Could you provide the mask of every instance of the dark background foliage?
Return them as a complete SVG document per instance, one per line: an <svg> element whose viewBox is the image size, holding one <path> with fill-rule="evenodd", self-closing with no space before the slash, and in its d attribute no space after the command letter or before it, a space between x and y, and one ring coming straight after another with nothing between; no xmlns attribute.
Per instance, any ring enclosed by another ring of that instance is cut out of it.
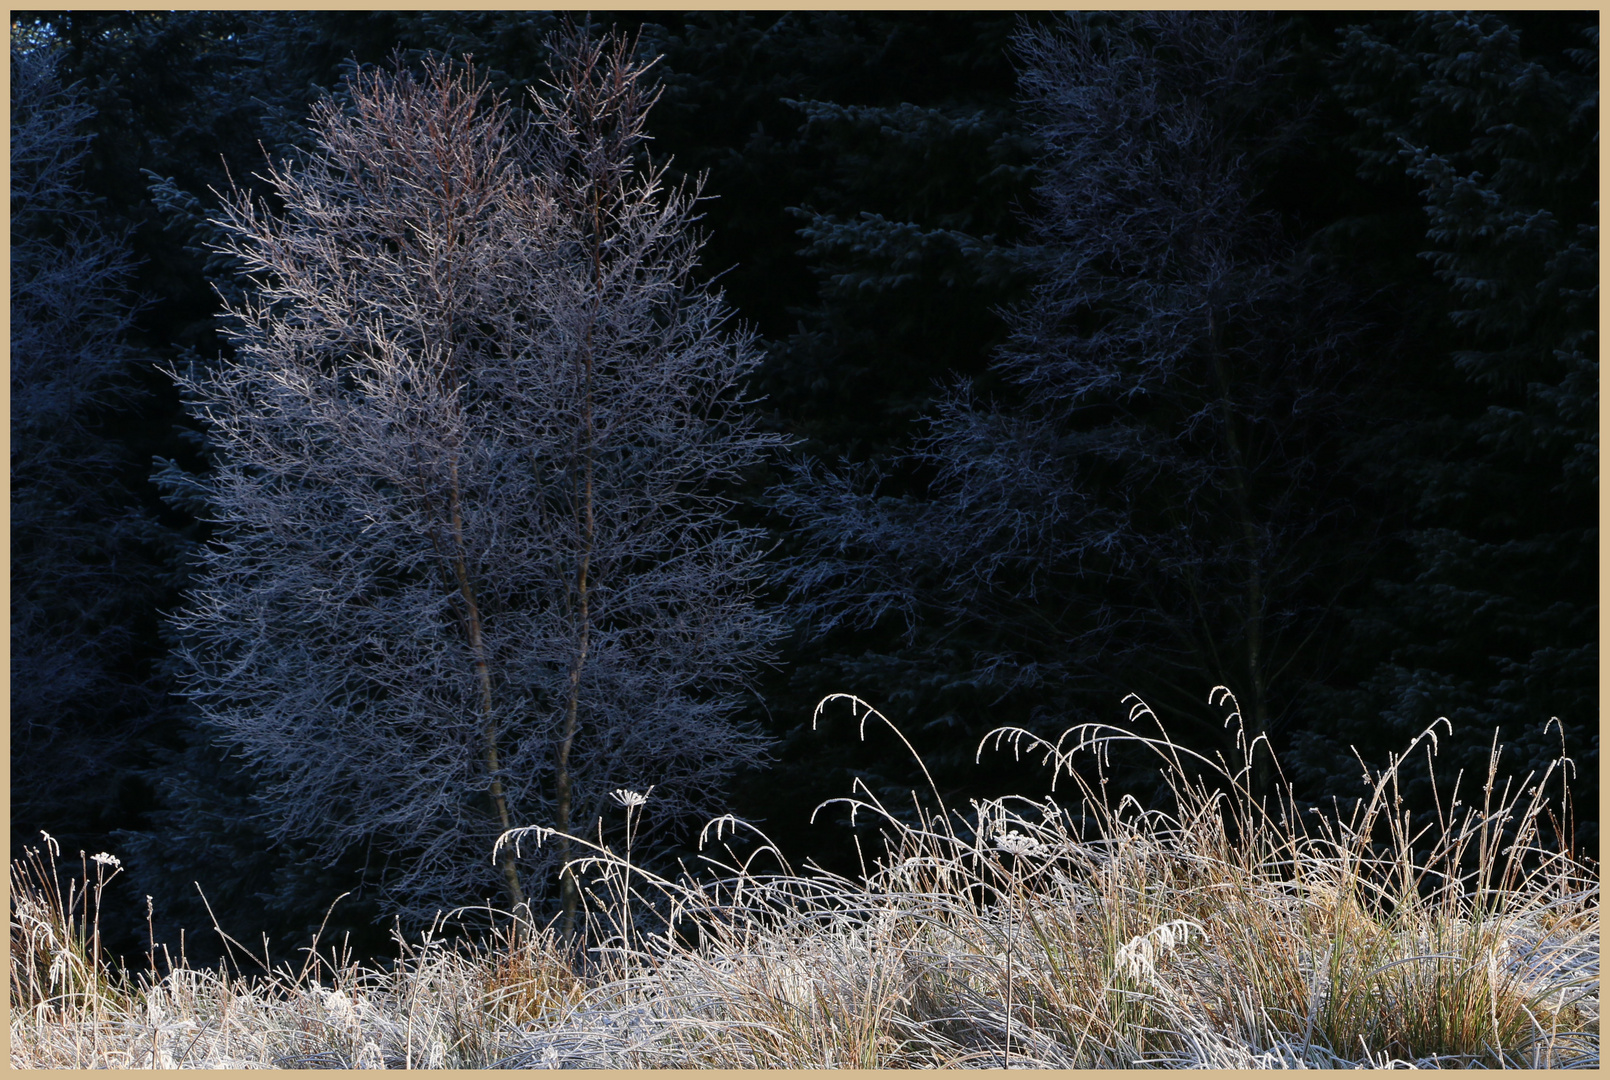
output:
<svg viewBox="0 0 1610 1080"><path fill-rule="evenodd" d="M1597 20L1589 13L1473 15L1302 15L1267 21L1279 76L1245 107L1282 113L1281 138L1250 142L1245 195L1305 268L1308 302L1345 311L1349 330L1338 359L1350 401L1323 464L1346 506L1309 522L1319 646L1270 690L1283 704L1273 746L1303 800L1355 795L1359 756L1375 767L1441 714L1455 724L1436 765L1439 777L1482 775L1496 728L1506 767L1524 776L1566 750L1576 762L1574 844L1597 848ZM270 847L252 821L252 777L200 736L172 685L159 613L177 606L191 548L207 539L183 479L208 467L208 450L160 367L219 355L216 291L232 285L205 248L215 194L303 143L309 106L356 66L466 55L511 97L544 78L552 15L517 12L13 12L13 46L55 49L60 77L93 111L77 202L41 214L13 205L14 321L20 241L60 239L62 214L89 214L101 235L125 239L134 264L112 302L133 313L105 392L83 398L70 424L35 422L13 358L13 582L39 580L71 549L74 564L115 568L65 592L13 593L13 854L48 829L67 849L110 850L124 858L120 950L144 953L144 894L155 896L159 939L185 927L193 959L216 945L197 885L229 933L301 944L337 897L362 883L362 864L324 865L293 845ZM649 121L652 155L681 177L708 173L704 267L762 339L766 422L827 470L878 469L884 495L916 508L938 505L937 463L912 454L956 379L1010 410L1023 393L997 361L1047 270L1028 222L1046 209L1042 115L1021 101L1012 35L1051 18L1000 13L766 13L595 16L635 34L665 90ZM858 778L898 802L920 777L898 743L831 713L813 731L811 709L823 694L849 690L883 708L924 755L952 806L970 794L1039 793L1043 777L999 754L973 766L978 738L994 724L1122 719L1124 690L1171 709L1202 708L1216 675L1155 669L1046 645L1079 679L1005 688L979 676L1011 627L944 614L943 582L916 576L917 624L890 618L826 630L800 606L781 664L757 685L752 715L775 736L777 764L738 779L731 808L763 825L792 858L853 871L852 830L808 813ZM741 491L745 520L775 529L779 567L808 549L773 495L787 462ZM360 887L329 920L365 951L387 948L378 910ZM45 694L27 659L56 651L92 656L98 676ZM18 529L51 500L76 507L67 548ZM1043 602L1063 610L1124 582L1060 575ZM98 467L41 482L18 464L76 455ZM1423 769L1407 793L1418 812L1431 809ZM23 598L45 614L18 622Z"/></svg>

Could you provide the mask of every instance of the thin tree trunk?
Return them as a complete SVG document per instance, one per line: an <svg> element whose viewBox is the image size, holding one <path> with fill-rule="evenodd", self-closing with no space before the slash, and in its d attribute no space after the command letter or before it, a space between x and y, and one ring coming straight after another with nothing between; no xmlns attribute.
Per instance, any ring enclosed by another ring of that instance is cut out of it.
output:
<svg viewBox="0 0 1610 1080"><path fill-rule="evenodd" d="M456 457L451 461L450 510L454 544L454 570L461 595L466 607L466 623L476 674L480 685L484 723L484 758L490 780L489 794L504 833L512 828L512 821L500 775L497 726L493 710L493 694L477 600L467 569L460 506L459 478ZM526 904L512 850L505 847L501 860L507 892L515 912Z"/></svg>
<svg viewBox="0 0 1610 1080"><path fill-rule="evenodd" d="M582 459L583 477L581 505L583 532L577 579L577 611L579 623L576 659L571 674L564 729L557 756L557 824L562 862L568 861L570 850L569 834L573 807L573 785L569 767L569 759L578 725L580 683L590 643L589 572L595 540L593 443L595 437L592 397L594 350L593 337L602 301L602 274L600 241L602 224L597 189L593 193L593 214L594 310L586 328L583 351L582 410ZM580 888L573 874L567 871L561 875L562 933L567 939L574 936Z"/></svg>
<svg viewBox="0 0 1610 1080"><path fill-rule="evenodd" d="M570 674L570 684L562 738L557 752L557 826L562 864L569 859L571 847L568 837L572 811L572 780L569 768L569 759L578 724L580 682L590 642L588 595L588 576L593 535L592 476L590 456L584 466L583 500L585 527L585 545L580 560L577 579L579 630L576 658ZM561 874L561 890L563 909L562 933L567 939L574 934L579 892L574 875L567 870ZM588 414L589 434L591 426L590 408Z"/></svg>

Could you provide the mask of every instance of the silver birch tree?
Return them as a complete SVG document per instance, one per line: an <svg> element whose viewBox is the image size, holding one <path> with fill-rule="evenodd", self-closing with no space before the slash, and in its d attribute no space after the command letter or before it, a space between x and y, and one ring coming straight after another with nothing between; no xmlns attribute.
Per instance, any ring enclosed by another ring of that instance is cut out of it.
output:
<svg viewBox="0 0 1610 1080"><path fill-rule="evenodd" d="M709 808L733 768L765 751L759 733L734 719L735 706L779 625L754 596L762 573L757 532L732 525L723 489L780 441L753 428L742 387L758 359L751 334L734 326L719 294L696 284L695 192L665 189L661 169L636 167L652 96L625 40L576 33L554 40L556 81L521 115L468 70L358 75L348 84L349 110L327 101L313 115L316 149L263 175L280 211L235 192L217 221L250 284L243 302L227 306L234 355L180 379L214 440L221 465L202 481L215 508L216 536L179 623L193 696L208 723L257 770L274 836L312 838L329 858L364 844L387 855L379 876L390 908L413 920L492 896L515 909L549 895L567 848L492 852L499 833L520 824L592 832L610 788L655 786L646 819L666 827ZM576 883L561 885L567 926L574 922Z"/></svg>

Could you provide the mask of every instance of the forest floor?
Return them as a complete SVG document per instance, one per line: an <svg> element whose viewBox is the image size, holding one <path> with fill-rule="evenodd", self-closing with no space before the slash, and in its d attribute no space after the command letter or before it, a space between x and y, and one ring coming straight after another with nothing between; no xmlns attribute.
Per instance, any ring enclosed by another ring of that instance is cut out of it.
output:
<svg viewBox="0 0 1610 1080"><path fill-rule="evenodd" d="M1541 843L1542 786L1498 789L1496 767L1478 807L1452 801L1438 826L1415 833L1394 810L1398 761L1376 778L1344 821L1253 801L1241 772L1222 771L1216 788L1188 772L1186 751L1141 739L1159 753L1178 805L1168 816L1123 800L1114 806L1074 772L1078 810L1013 798L974 803L967 814L920 811L914 824L884 813L888 851L858 880L790 867L778 852L713 860L699 878L662 879L602 847L580 869L592 884L581 938L510 921L471 944L441 928L403 941L395 964L371 967L314 944L297 967L250 960L244 949L217 969L197 970L154 944L150 974L131 975L100 956L96 900L117 861L100 856L63 888L51 845L12 863L10 1065L15 1068L970 1067L1598 1067L1599 896L1596 867ZM1085 732L1053 754L1132 736ZM732 840L730 819L714 827L715 845ZM864 813L883 810L863 791Z"/></svg>

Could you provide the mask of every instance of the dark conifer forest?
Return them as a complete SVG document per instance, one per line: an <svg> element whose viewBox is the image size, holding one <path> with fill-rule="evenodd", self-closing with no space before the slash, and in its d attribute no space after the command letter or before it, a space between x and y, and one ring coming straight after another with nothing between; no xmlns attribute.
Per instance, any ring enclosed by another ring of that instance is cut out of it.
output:
<svg viewBox="0 0 1610 1080"><path fill-rule="evenodd" d="M669 13L79 11L11 14L11 843L116 854L126 870L105 900L111 951L143 956L149 930L204 960L226 933L292 950L321 926L380 956L396 917L415 928L452 905L529 905L545 922L575 905L555 846L492 854L511 824L614 835L611 789L647 792L644 858L691 861L703 822L725 811L760 824L790 859L852 874L875 829L824 803L860 784L898 815L928 783L901 741L817 702L838 691L874 704L901 728L947 802L1047 791L1044 771L978 744L1005 723L1051 738L1081 723L1129 723L1135 694L1177 742L1207 756L1239 754L1217 686L1232 692L1253 749L1247 784L1327 807L1443 716L1435 759L1405 765L1404 810L1433 821L1432 777L1478 792L1494 746L1518 784L1568 755L1573 801L1552 803L1561 841L1597 857L1597 783L1597 13L1437 14ZM1164 797L1154 758L1112 751L1111 781L1146 806Z"/></svg>

